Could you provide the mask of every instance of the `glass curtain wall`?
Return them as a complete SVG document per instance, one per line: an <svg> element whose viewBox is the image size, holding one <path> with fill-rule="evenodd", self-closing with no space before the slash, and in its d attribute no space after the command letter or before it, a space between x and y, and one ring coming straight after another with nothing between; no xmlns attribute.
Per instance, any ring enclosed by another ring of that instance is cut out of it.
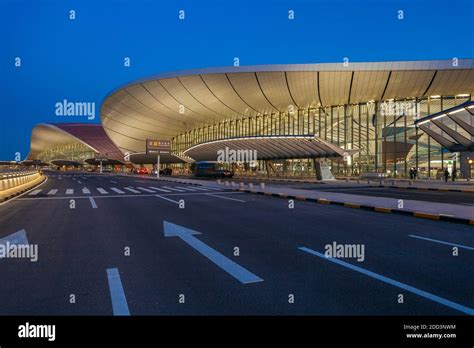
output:
<svg viewBox="0 0 474 348"><path fill-rule="evenodd" d="M437 96L396 100L373 101L349 105L317 107L237 119L228 119L215 124L203 126L178 135L172 139L172 150L179 155L190 147L204 142L236 137L257 136L313 135L345 149L358 151L345 161L338 159L330 160L332 172L337 176L357 176L366 172L375 172L386 173L391 177L409 177L410 168L418 168L419 178L434 178L439 177L441 169L453 161L454 155L448 151L421 130L415 127L414 123L417 119L458 105L471 99L470 95L461 96ZM282 168L282 172L291 175L299 171L303 174L313 175L312 163L310 159L287 160L277 161L276 168ZM263 163L258 166L264 168Z"/></svg>

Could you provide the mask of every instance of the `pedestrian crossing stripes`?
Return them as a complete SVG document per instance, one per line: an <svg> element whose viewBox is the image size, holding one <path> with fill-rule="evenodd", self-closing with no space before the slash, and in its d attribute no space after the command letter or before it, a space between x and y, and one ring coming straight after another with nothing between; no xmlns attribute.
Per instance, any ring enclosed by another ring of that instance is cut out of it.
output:
<svg viewBox="0 0 474 348"><path fill-rule="evenodd" d="M194 188L192 188L182 187L181 186L176 188L181 189L187 191L195 192L197 190Z"/></svg>
<svg viewBox="0 0 474 348"><path fill-rule="evenodd" d="M29 193L29 195L37 195L43 190L39 189L36 189L38 190L35 190Z"/></svg>
<svg viewBox="0 0 474 348"><path fill-rule="evenodd" d="M170 190L166 190L161 188L154 187L150 187L151 189L167 193L171 192Z"/></svg>
<svg viewBox="0 0 474 348"><path fill-rule="evenodd" d="M86 195L94 195L94 191L95 191L102 195L117 194L124 194L131 193L136 194L151 193L149 194L164 193L172 194L181 193L192 193L190 192L198 193L207 191L208 192L222 191L221 189L209 187L189 186L190 187L182 186L162 186L158 187L154 186L147 186L133 187L127 186L129 187L96 187L90 188L86 187L78 188L67 188L61 189L53 188L45 190L43 195L51 196L62 195L72 196L79 193ZM36 189L28 193L29 196L40 196L43 191L42 189Z"/></svg>
<svg viewBox="0 0 474 348"><path fill-rule="evenodd" d="M141 193L141 192L132 188L128 187L127 187L124 189L133 193Z"/></svg>
<svg viewBox="0 0 474 348"><path fill-rule="evenodd" d="M172 191L181 192L185 192L185 190L181 190L176 188L167 186L163 186L164 189L167 189Z"/></svg>
<svg viewBox="0 0 474 348"><path fill-rule="evenodd" d="M136 188L145 192L152 193L156 193L155 191L145 188L142 187L138 187Z"/></svg>

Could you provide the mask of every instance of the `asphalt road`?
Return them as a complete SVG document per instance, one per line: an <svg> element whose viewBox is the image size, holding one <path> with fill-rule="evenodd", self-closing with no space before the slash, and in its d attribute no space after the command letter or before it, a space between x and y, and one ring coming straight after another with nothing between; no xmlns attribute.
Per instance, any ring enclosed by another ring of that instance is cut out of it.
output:
<svg viewBox="0 0 474 348"><path fill-rule="evenodd" d="M135 315L237 314L242 315L271 314L364 315L454 315L471 313L474 306L474 276L474 234L471 226L297 201L292 210L285 199L206 188L190 185L111 175L73 174L54 174L41 187L0 207L0 239L24 229L30 245L38 245L38 261L8 258L0 259L0 315L64 314L69 315L108 315L129 313ZM364 245L364 261L360 262L353 258L330 259L318 256L332 242ZM185 233L181 236L164 236L164 221L198 232L191 235L179 227L168 225L168 234ZM458 244L459 256L453 256L452 245L442 243ZM71 294L75 294L75 303L71 303ZM178 204L184 199L184 209ZM233 253L239 247L239 257ZM398 303L400 293L404 303ZM118 270L119 280L113 273Z"/></svg>

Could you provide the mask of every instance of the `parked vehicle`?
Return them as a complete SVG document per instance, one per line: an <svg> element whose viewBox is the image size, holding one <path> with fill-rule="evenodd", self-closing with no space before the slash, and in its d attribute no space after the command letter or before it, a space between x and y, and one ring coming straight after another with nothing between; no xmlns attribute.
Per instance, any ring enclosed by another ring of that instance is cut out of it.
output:
<svg viewBox="0 0 474 348"><path fill-rule="evenodd" d="M169 176L172 174L172 169L170 168L165 168L160 170L160 175ZM157 174L157 170L155 169L154 168L151 172L152 175L156 175Z"/></svg>
<svg viewBox="0 0 474 348"><path fill-rule="evenodd" d="M171 176L172 174L172 169L170 168L165 168L161 170L160 171L160 175Z"/></svg>
<svg viewBox="0 0 474 348"><path fill-rule="evenodd" d="M143 167L141 168L134 168L133 173L136 174L145 175L149 173L147 169Z"/></svg>
<svg viewBox="0 0 474 348"><path fill-rule="evenodd" d="M235 172L225 169L224 169L223 165L217 162L207 161L202 162L197 162L195 166L194 173L196 177L207 177L228 178L232 178Z"/></svg>

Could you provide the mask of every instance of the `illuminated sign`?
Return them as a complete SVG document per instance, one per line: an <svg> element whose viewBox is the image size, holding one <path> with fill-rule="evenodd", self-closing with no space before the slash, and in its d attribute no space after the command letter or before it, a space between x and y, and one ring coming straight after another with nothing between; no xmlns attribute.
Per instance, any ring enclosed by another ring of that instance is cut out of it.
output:
<svg viewBox="0 0 474 348"><path fill-rule="evenodd" d="M171 141L169 140L159 140L147 139L146 142L146 153L149 154L170 154L171 150Z"/></svg>

